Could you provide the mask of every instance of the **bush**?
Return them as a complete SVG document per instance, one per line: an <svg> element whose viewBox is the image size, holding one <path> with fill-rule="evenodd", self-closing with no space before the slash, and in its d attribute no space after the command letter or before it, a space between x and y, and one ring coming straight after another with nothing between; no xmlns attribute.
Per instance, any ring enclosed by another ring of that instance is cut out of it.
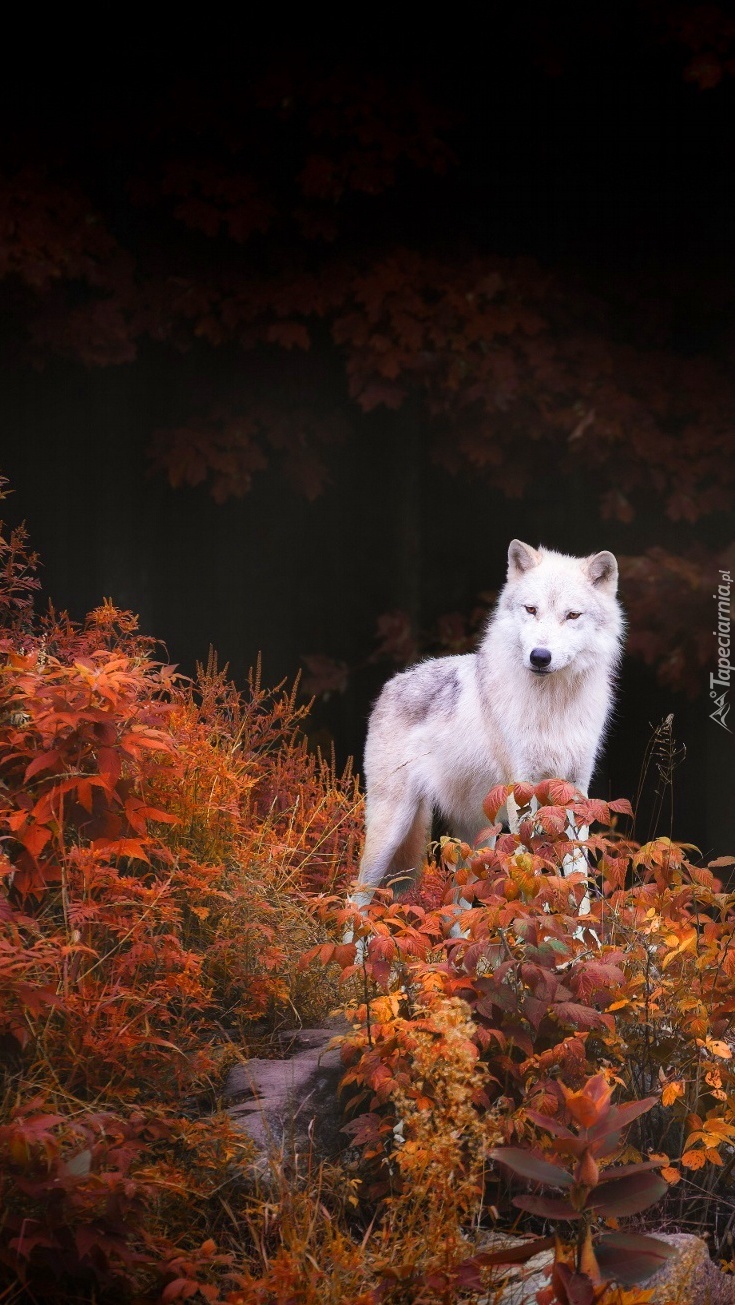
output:
<svg viewBox="0 0 735 1305"><path fill-rule="evenodd" d="M309 754L298 730L305 713L293 693L262 691L257 674L243 698L212 659L193 684L154 658L154 642L138 634L136 618L105 603L80 626L52 610L36 621L30 607L33 565L22 530L5 543L3 661L0 670L0 920L0 1193L4 1210L0 1272L48 1298L66 1299L71 1283L115 1298L181 1278L180 1258L206 1298L217 1299L230 1262L211 1248L212 1233L232 1239L232 1203L243 1213L253 1147L215 1108L220 1069L280 1024L324 1013L336 994L298 971L298 954L316 934L301 899L315 888L332 887L353 873L360 807L355 782Z"/></svg>
<svg viewBox="0 0 735 1305"><path fill-rule="evenodd" d="M362 917L343 904L356 870L362 815L356 780L309 752L301 731L306 712L293 691L264 691L257 671L241 695L212 657L191 682L160 660L132 616L105 602L80 625L52 609L34 616L35 562L22 529L0 541L0 1078L0 1295L10 1300L133 1302L193 1300L321 1305L448 1301L490 1289L498 1280L498 1253L482 1251L477 1234L510 1227L545 1238L550 1198L520 1194L496 1161L511 1152L553 1162L572 1119L570 1102L619 1091L633 1131L593 1161L660 1170L667 1188L649 1221L711 1230L719 1248L727 1247L727 1188L735 1157L733 1046L735 900L687 848L660 836L640 847L626 831L628 803L588 801L559 779L512 789L522 816L517 834L503 833L496 819L510 789L487 795L488 830L474 849L447 837L413 891L399 902L381 890ZM308 1156L289 1172L274 1161L267 1191L259 1187L252 1144L218 1107L223 1071L239 1057L268 1052L271 1037L282 1025L320 1020L336 1004L345 1007L354 1027L343 1043L351 1148L340 1164L318 1165ZM559 1240L553 1290L561 1300L571 1278L615 1251L606 1205L586 1202L583 1241ZM595 865L588 903L584 873L564 874L583 844L567 831L568 815L594 829L582 846ZM644 1178L647 1195L664 1190L659 1179ZM341 941L351 916L357 943Z"/></svg>
<svg viewBox="0 0 735 1305"><path fill-rule="evenodd" d="M479 1059L472 1100L507 1141L525 1142L534 1137L534 1117L563 1118L568 1088L578 1090L599 1071L633 1100L655 1094L656 1107L640 1119L622 1159L635 1164L654 1154L671 1189L654 1218L723 1234L730 1215L723 1199L735 1158L735 1077L733 1059L735 899L713 874L732 858L697 866L687 855L692 850L660 837L640 847L618 826L631 809L626 801L606 803L581 797L566 783L555 781L493 790L485 804L492 821L512 790L521 813L519 833L509 834L492 824L474 849L450 839L442 842L443 901L424 907L419 899L394 902L389 893L378 894L357 928L358 944L314 949L304 961L339 962L346 982L361 968L372 997L354 1002L357 1031L347 1042L348 1080L357 1086L362 1114L354 1127L374 1170L374 1193L389 1189L396 1182L395 1139L409 1099L426 1103L431 1093L411 1066L414 1035L447 1000L461 998L472 1015L472 1038ZM563 873L582 846L595 863L590 902L586 897L585 873ZM319 909L341 931L351 912L326 899ZM496 1174L487 1178L485 1199L503 1207L504 1183ZM568 833L568 811L576 824L597 826L583 844ZM451 937L449 928L458 918L458 889L473 907L459 913L465 937Z"/></svg>

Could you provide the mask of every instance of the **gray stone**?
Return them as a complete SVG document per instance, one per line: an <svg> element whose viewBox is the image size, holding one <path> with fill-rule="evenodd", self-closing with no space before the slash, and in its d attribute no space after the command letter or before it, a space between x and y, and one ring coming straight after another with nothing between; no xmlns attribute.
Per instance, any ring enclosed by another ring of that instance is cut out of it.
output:
<svg viewBox="0 0 735 1305"><path fill-rule="evenodd" d="M288 1158L313 1148L319 1158L333 1157L349 1145L341 1130L344 1121L338 1095L339 1082L344 1071L339 1047L328 1047L334 1036L349 1031L347 1020L337 1018L324 1027L287 1030L278 1036L284 1056L278 1059L252 1058L230 1070L223 1094L224 1104L234 1122L249 1133L263 1157L278 1155Z"/></svg>
<svg viewBox="0 0 735 1305"><path fill-rule="evenodd" d="M707 1245L701 1238L688 1234L651 1234L676 1247L677 1254L640 1286L653 1292L648 1305L735 1305L735 1276L723 1273L710 1258ZM550 1251L533 1258L522 1266L508 1266L507 1270L499 1269L499 1278L507 1274L503 1289L482 1299L480 1305L525 1305L535 1305L536 1293L550 1282L548 1271L553 1256ZM498 1234L482 1240L482 1250L491 1250L515 1244L521 1240Z"/></svg>
<svg viewBox="0 0 735 1305"><path fill-rule="evenodd" d="M654 1234L677 1248L677 1254L644 1284L646 1288L654 1291L649 1305L669 1305L673 1302L690 1302L697 1305L735 1305L735 1276L723 1273L710 1258L707 1244L700 1238L690 1234Z"/></svg>

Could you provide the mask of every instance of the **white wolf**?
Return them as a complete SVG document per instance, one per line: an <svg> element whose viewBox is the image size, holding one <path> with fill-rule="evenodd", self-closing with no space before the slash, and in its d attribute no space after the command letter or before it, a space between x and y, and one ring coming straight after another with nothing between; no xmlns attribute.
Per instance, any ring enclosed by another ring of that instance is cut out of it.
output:
<svg viewBox="0 0 735 1305"><path fill-rule="evenodd" d="M350 901L362 908L380 883L406 876L423 864L434 809L440 811L455 835L471 843L487 823L481 804L492 786L555 777L565 778L586 794L611 707L616 668L621 654L623 616L616 597L618 570L615 557L608 550L580 559L513 540L509 547L507 580L476 653L428 660L392 677L380 694L370 718L364 761L366 789L366 841L360 867L360 888Z"/></svg>

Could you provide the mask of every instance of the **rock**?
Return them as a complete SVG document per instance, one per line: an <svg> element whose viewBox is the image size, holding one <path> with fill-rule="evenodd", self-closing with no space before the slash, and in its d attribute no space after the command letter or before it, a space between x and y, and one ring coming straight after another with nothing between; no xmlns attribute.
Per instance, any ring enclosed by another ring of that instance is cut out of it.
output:
<svg viewBox="0 0 735 1305"><path fill-rule="evenodd" d="M693 1234L654 1234L677 1248L677 1254L643 1284L654 1291L649 1305L670 1305L674 1302L689 1302L694 1305L735 1305L735 1276L723 1273L710 1258L708 1247L702 1239Z"/></svg>
<svg viewBox="0 0 735 1305"><path fill-rule="evenodd" d="M479 1305L507 1305L535 1305L537 1291L549 1285L550 1279L547 1270L551 1263L552 1252L536 1255L521 1266L509 1266L498 1270L499 1282L505 1274L506 1280L500 1295L494 1294L484 1299ZM511 1239L499 1238L494 1245L498 1246Z"/></svg>
<svg viewBox="0 0 735 1305"><path fill-rule="evenodd" d="M264 1158L277 1154L287 1157L314 1148L319 1158L332 1157L349 1145L341 1130L343 1119L338 1096L339 1081L344 1071L339 1047L328 1048L334 1036L349 1031L347 1020L337 1019L324 1027L288 1030L278 1036L285 1057L276 1059L253 1058L229 1071L223 1095L225 1105L234 1123L248 1132Z"/></svg>
<svg viewBox="0 0 735 1305"><path fill-rule="evenodd" d="M710 1259L707 1245L701 1238L688 1234L653 1234L676 1248L677 1254L640 1286L653 1293L648 1305L735 1305L735 1276L723 1273ZM499 1270L499 1276L506 1272L506 1281L501 1291L483 1298L481 1305L535 1305L536 1293L550 1282L547 1270L551 1263L552 1253L548 1252L535 1257L522 1266L508 1266L507 1270ZM483 1240L481 1249L490 1250L517 1243L518 1239L499 1234Z"/></svg>

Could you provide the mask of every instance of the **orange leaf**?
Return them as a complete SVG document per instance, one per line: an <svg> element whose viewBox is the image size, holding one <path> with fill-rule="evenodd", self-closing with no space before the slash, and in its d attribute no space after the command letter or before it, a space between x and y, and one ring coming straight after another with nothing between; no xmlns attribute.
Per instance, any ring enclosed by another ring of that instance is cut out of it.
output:
<svg viewBox="0 0 735 1305"><path fill-rule="evenodd" d="M684 1096L684 1083L679 1080L665 1084L662 1094L662 1105L667 1106L672 1105L678 1098Z"/></svg>
<svg viewBox="0 0 735 1305"><path fill-rule="evenodd" d="M708 1051L717 1056L724 1059L728 1059L732 1058L732 1050L725 1042L708 1038L706 1041L706 1047Z"/></svg>
<svg viewBox="0 0 735 1305"><path fill-rule="evenodd" d="M695 1170L702 1168L706 1162L705 1153L701 1150L690 1150L683 1155L681 1159L681 1164L690 1169Z"/></svg>
<svg viewBox="0 0 735 1305"><path fill-rule="evenodd" d="M356 954L356 947L355 943L345 943L335 947L334 956L334 960L342 966L351 965L355 958Z"/></svg>
<svg viewBox="0 0 735 1305"><path fill-rule="evenodd" d="M603 1116L608 1109L613 1089L606 1081L604 1075L598 1074L587 1082L583 1088L576 1092L572 1092L561 1083L567 1109L574 1119L584 1127L591 1127Z"/></svg>
<svg viewBox="0 0 735 1305"><path fill-rule="evenodd" d="M139 813L146 819L159 823L165 823L173 825L181 823L180 817L159 809L151 807L144 806L139 809Z"/></svg>
<svg viewBox="0 0 735 1305"><path fill-rule="evenodd" d="M628 799L617 799L607 803L611 811L622 813L632 817L634 812Z"/></svg>
<svg viewBox="0 0 735 1305"><path fill-rule="evenodd" d="M93 850L103 851L111 855L120 856L141 860L150 865L150 861L140 840L127 838L115 839L99 838L92 842Z"/></svg>

